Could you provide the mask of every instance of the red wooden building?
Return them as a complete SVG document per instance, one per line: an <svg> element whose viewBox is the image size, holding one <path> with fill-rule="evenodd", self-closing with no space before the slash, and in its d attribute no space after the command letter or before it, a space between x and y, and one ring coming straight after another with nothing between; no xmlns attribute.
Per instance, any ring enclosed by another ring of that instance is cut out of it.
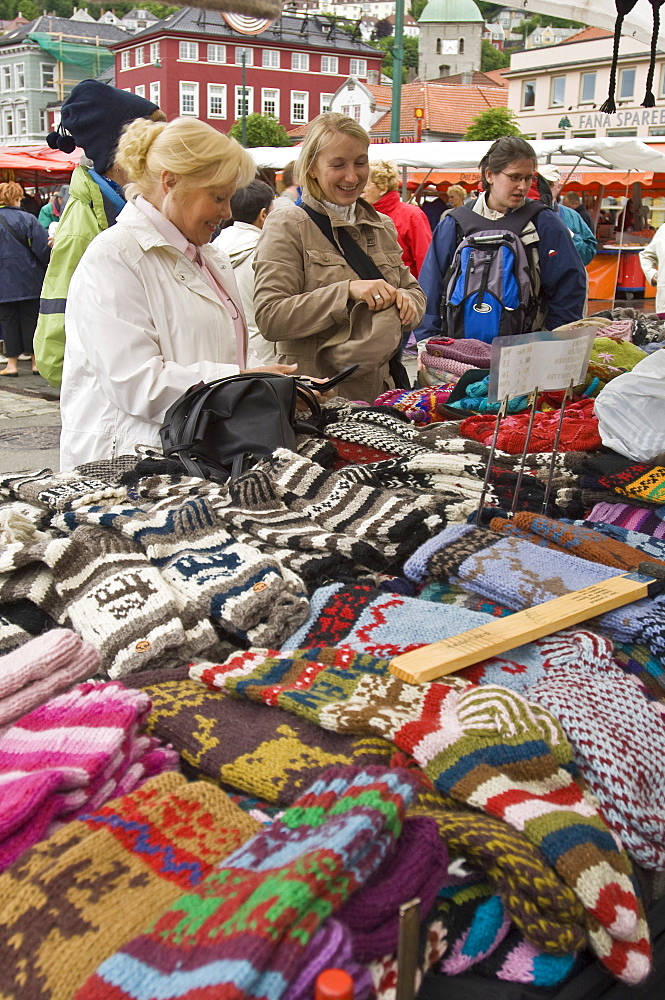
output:
<svg viewBox="0 0 665 1000"><path fill-rule="evenodd" d="M116 58L115 86L140 94L158 104L169 119L183 114L198 117L224 133L242 115L242 54L245 53L247 113L272 113L287 130L309 121L328 108L330 100L342 82L350 76L372 83L379 83L382 54L358 37L352 37L321 15L285 14L275 22L185 7L174 14L111 46Z"/></svg>

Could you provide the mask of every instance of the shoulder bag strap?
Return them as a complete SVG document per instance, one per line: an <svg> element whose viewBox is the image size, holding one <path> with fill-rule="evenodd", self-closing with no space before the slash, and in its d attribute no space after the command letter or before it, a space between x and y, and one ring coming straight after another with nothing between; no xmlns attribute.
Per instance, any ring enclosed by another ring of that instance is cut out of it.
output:
<svg viewBox="0 0 665 1000"><path fill-rule="evenodd" d="M17 234L4 217L0 210L0 225L18 242L27 249L32 252L30 241Z"/></svg>
<svg viewBox="0 0 665 1000"><path fill-rule="evenodd" d="M341 249L342 254L349 265L362 280L370 280L384 277L370 256L358 245L343 227L338 230L339 247L333 233L333 228L329 217L303 204L299 207L301 207L318 227L325 236L337 249Z"/></svg>

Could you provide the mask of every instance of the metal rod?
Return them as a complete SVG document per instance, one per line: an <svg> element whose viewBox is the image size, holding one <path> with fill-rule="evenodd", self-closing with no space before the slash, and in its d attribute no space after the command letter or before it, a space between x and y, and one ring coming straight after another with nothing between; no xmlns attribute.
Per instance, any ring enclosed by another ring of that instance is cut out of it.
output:
<svg viewBox="0 0 665 1000"><path fill-rule="evenodd" d="M542 514L546 515L549 502L554 472L554 467L558 449L565 410L565 406L568 398L572 398L573 382L571 381L570 385L566 388L562 402L559 420L553 446L552 456L550 461L544 501L542 510Z"/></svg>
<svg viewBox="0 0 665 1000"><path fill-rule="evenodd" d="M482 512L487 491L493 458L496 448L496 444L501 420L506 414L509 397L506 395L500 405L497 415L493 436L487 461L487 465L480 497L478 509L476 517L476 524L480 526Z"/></svg>
<svg viewBox="0 0 665 1000"><path fill-rule="evenodd" d="M396 1000L414 1000L416 992L416 975L418 968L418 961L420 926L420 899L416 897L399 907L399 924L397 962Z"/></svg>
<svg viewBox="0 0 665 1000"><path fill-rule="evenodd" d="M526 456L528 452L528 446L534 423L539 390L537 385L534 390L532 403L525 441L518 472L518 476L513 497L511 508L511 513L515 513L517 506L521 484L525 468Z"/></svg>

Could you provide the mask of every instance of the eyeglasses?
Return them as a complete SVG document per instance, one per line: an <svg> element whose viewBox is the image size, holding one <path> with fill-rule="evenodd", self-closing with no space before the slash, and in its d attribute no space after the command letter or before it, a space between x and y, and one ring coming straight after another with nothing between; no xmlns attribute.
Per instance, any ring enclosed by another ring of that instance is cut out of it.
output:
<svg viewBox="0 0 665 1000"><path fill-rule="evenodd" d="M504 171L499 172L503 174L508 177L511 183L517 184L523 181L527 183L530 186L534 178L534 174L525 175L515 174L509 174Z"/></svg>

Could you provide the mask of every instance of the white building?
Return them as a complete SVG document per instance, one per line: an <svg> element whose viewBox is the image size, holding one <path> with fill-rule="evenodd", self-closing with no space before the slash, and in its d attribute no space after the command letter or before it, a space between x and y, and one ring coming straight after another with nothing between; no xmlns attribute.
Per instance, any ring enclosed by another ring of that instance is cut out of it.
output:
<svg viewBox="0 0 665 1000"><path fill-rule="evenodd" d="M369 132L372 125L382 117L392 108L392 88L388 86L376 86L364 83L351 76L345 83L341 85L333 96L330 107L332 111L342 113L355 119Z"/></svg>
<svg viewBox="0 0 665 1000"><path fill-rule="evenodd" d="M517 113L524 133L534 139L617 136L636 136L646 140L651 136L665 135L665 54L658 53L654 83L655 108L642 108L650 57L648 47L628 36L622 36L618 64L615 99L617 112L610 116L599 111L608 94L612 48L610 32L597 28L586 28L561 43L542 48L515 52L511 57L510 71L503 71L509 87L508 107Z"/></svg>
<svg viewBox="0 0 665 1000"><path fill-rule="evenodd" d="M539 26L527 35L525 42L525 49L531 49L537 47L558 44L578 33L580 29L574 28L563 28L547 26Z"/></svg>

